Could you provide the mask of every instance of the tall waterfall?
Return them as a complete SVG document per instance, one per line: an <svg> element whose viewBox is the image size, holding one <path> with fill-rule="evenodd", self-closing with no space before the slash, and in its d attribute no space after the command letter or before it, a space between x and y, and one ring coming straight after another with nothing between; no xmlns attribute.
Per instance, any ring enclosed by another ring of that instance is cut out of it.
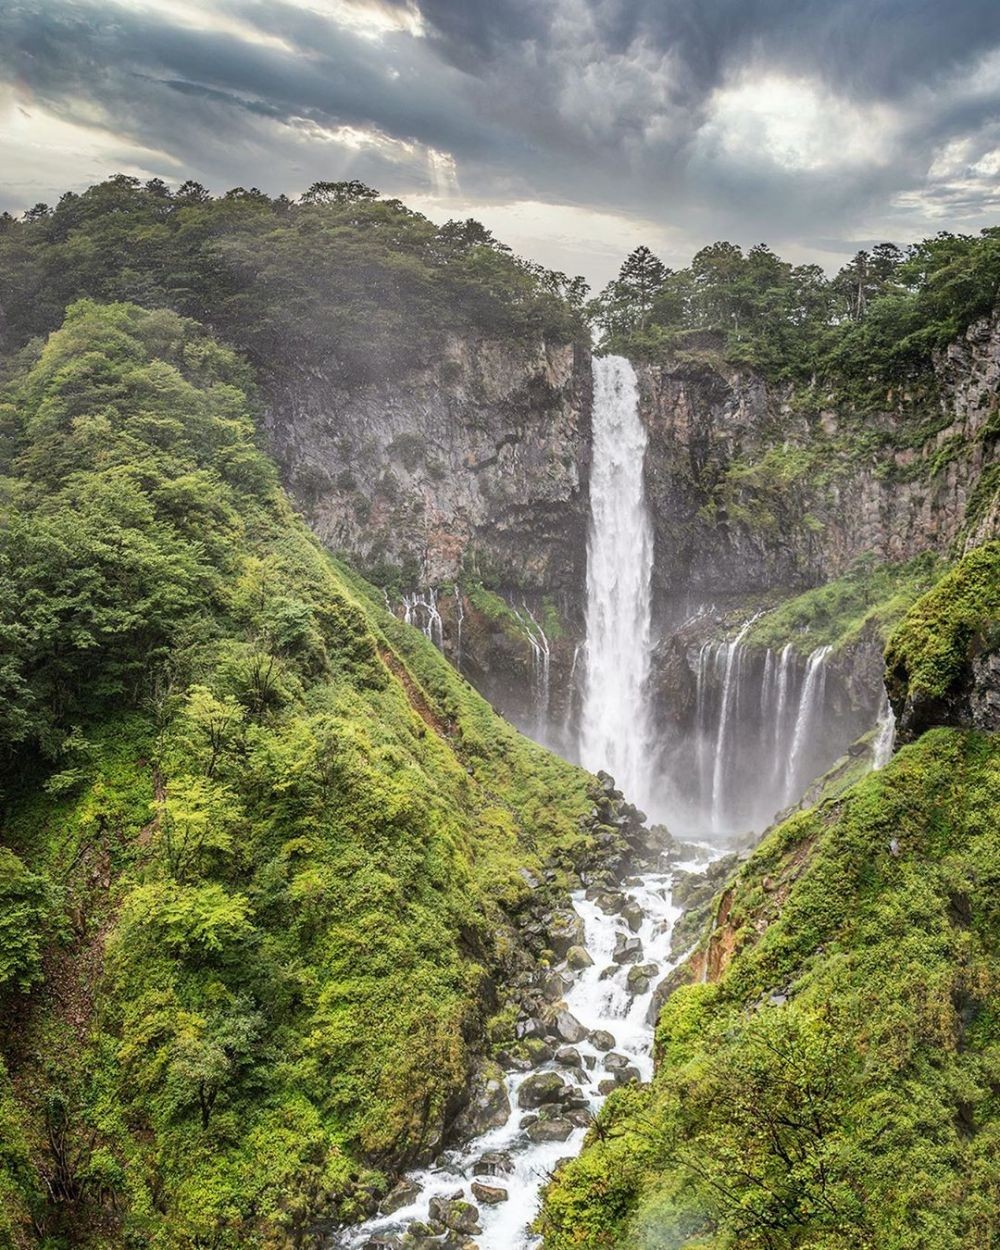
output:
<svg viewBox="0 0 1000 1250"><path fill-rule="evenodd" d="M608 769L631 800L649 804L650 723L646 687L649 670L651 614L650 593L653 552L652 528L645 500L643 468L647 437L639 415L637 379L630 363L622 357L594 358L593 442L588 549L586 627L586 672L580 735L580 757L585 767Z"/></svg>

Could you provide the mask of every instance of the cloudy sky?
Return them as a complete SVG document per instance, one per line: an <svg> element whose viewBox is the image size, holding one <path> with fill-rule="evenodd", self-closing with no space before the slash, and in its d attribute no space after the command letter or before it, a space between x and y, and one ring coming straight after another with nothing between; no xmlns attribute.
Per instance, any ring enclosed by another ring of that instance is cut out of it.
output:
<svg viewBox="0 0 1000 1250"><path fill-rule="evenodd" d="M316 179L362 178L436 219L476 214L519 251L602 284L630 248L645 241L674 265L714 238L769 243L790 258L836 266L860 245L1000 222L1000 0L155 0L0 0L0 207L15 212L118 171L179 181L192 176L218 192L239 184L296 195Z"/></svg>

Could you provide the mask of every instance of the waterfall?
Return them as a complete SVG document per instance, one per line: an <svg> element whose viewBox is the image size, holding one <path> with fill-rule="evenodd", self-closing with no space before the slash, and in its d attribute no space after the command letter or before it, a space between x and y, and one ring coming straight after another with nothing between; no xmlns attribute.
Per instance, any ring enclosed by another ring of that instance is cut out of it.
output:
<svg viewBox="0 0 1000 1250"><path fill-rule="evenodd" d="M424 634L439 650L443 650L443 622L437 607L437 591L430 587L426 592L415 592L409 595L404 593L401 597L404 612L403 621L420 629Z"/></svg>
<svg viewBox="0 0 1000 1250"><path fill-rule="evenodd" d="M464 619L464 608L462 594L459 587L456 583L453 588L456 616L456 631L455 664L456 669L461 673L462 663L462 630Z"/></svg>
<svg viewBox="0 0 1000 1250"><path fill-rule="evenodd" d="M893 753L895 742L896 723L895 716L887 695L883 687L882 698L877 723L877 732L873 744L873 769L878 770L884 768L891 758Z"/></svg>
<svg viewBox="0 0 1000 1250"><path fill-rule="evenodd" d="M772 744L773 760L773 781L776 785L781 774L782 756L780 749L781 741L787 710L790 666L794 650L793 644L788 643L781 651L778 667L776 702L776 709L773 724L773 740Z"/></svg>
<svg viewBox="0 0 1000 1250"><path fill-rule="evenodd" d="M785 775L784 804L788 805L795 797L803 756L810 738L810 732L822 705L825 692L825 661L831 650L831 646L822 646L813 651L808 658L795 724L791 750L788 756Z"/></svg>
<svg viewBox="0 0 1000 1250"><path fill-rule="evenodd" d="M526 603L522 602L523 612L511 604L512 610L520 623L531 646L532 652L535 692L536 737L539 741L544 739L548 725L548 717L550 698L550 649L548 640L540 624Z"/></svg>
<svg viewBox="0 0 1000 1250"><path fill-rule="evenodd" d="M722 692L717 739L715 747L712 780L712 822L714 830L719 831L723 813L723 790L726 756L726 742L733 706L733 687L738 687L739 663L742 643L754 620L748 620L729 643L725 644L721 653L724 657ZM737 682L732 681L736 665Z"/></svg>
<svg viewBox="0 0 1000 1250"><path fill-rule="evenodd" d="M609 770L628 797L643 804L649 801L650 722L646 688L650 659L650 591L653 551L652 528L646 505L643 472L647 435L639 415L637 379L630 363L622 357L594 358L593 438L588 547L586 623L586 673L580 735L580 757L586 768Z"/></svg>

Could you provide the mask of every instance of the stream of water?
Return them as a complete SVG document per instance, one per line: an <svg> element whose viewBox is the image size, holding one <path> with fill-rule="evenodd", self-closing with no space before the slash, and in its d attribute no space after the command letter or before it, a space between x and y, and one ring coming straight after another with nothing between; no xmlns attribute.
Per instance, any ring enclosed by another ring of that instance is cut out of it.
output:
<svg viewBox="0 0 1000 1250"><path fill-rule="evenodd" d="M637 932L630 929L620 914L606 914L580 890L571 899L585 926L585 947L594 963L578 972L565 995L565 1007L586 1031L586 1036L572 1045L581 1063L567 1066L554 1058L527 1072L508 1072L505 1079L512 1110L506 1123L479 1136L463 1148L445 1151L431 1168L411 1173L407 1179L419 1188L414 1200L391 1214L380 1216L351 1231L341 1244L349 1248L388 1247L414 1221L426 1221L431 1198L460 1198L477 1206L479 1231L471 1235L479 1250L530 1250L541 1243L529 1228L537 1212L539 1192L560 1159L578 1154L587 1128L578 1124L563 1140L535 1142L525 1130L533 1114L518 1106L518 1095L525 1082L537 1072L556 1072L579 1091L581 1108L592 1116L606 1099L599 1086L628 1064L644 1082L652 1077L652 1027L648 1019L654 986L678 961L670 957L672 928L681 911L672 903L672 872L656 872L627 879L624 889L627 901L638 906L643 915ZM639 938L642 949L639 965L657 966L639 993L629 992L628 975L637 964L622 966L613 961L619 939ZM507 1197L493 1206L478 1201L471 1188L477 1179L501 1190ZM476 1177L477 1166L485 1155L492 1165L498 1156L510 1170ZM705 860L677 865L684 870L703 870ZM614 1043L609 1049L601 1031L611 1035Z"/></svg>

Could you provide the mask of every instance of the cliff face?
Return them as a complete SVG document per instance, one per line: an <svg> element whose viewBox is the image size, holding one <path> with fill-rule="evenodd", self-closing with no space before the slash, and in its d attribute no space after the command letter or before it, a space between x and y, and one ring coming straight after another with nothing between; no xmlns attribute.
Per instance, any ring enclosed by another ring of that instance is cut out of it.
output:
<svg viewBox="0 0 1000 1250"><path fill-rule="evenodd" d="M686 595L707 599L813 585L840 576L860 555L871 554L881 561L904 561L924 551L946 552L957 542L966 549L1000 533L999 508L976 488L1000 461L996 425L1000 368L1000 319L978 323L936 359L936 398L916 417L901 410L883 412L862 423L830 409L807 415L793 404L789 389L768 384L750 370L724 364L708 353L664 366L639 366L642 406L651 437L646 477L656 525L656 587L662 596Z"/></svg>
<svg viewBox="0 0 1000 1250"><path fill-rule="evenodd" d="M349 389L323 371L287 373L271 390L267 425L285 480L318 536L334 551L346 553L363 569L396 568L406 584L423 587L480 577L494 585L554 593L573 605L580 601L585 576L590 384L589 352L573 345L537 342L531 345L451 336L441 357L400 378Z"/></svg>

